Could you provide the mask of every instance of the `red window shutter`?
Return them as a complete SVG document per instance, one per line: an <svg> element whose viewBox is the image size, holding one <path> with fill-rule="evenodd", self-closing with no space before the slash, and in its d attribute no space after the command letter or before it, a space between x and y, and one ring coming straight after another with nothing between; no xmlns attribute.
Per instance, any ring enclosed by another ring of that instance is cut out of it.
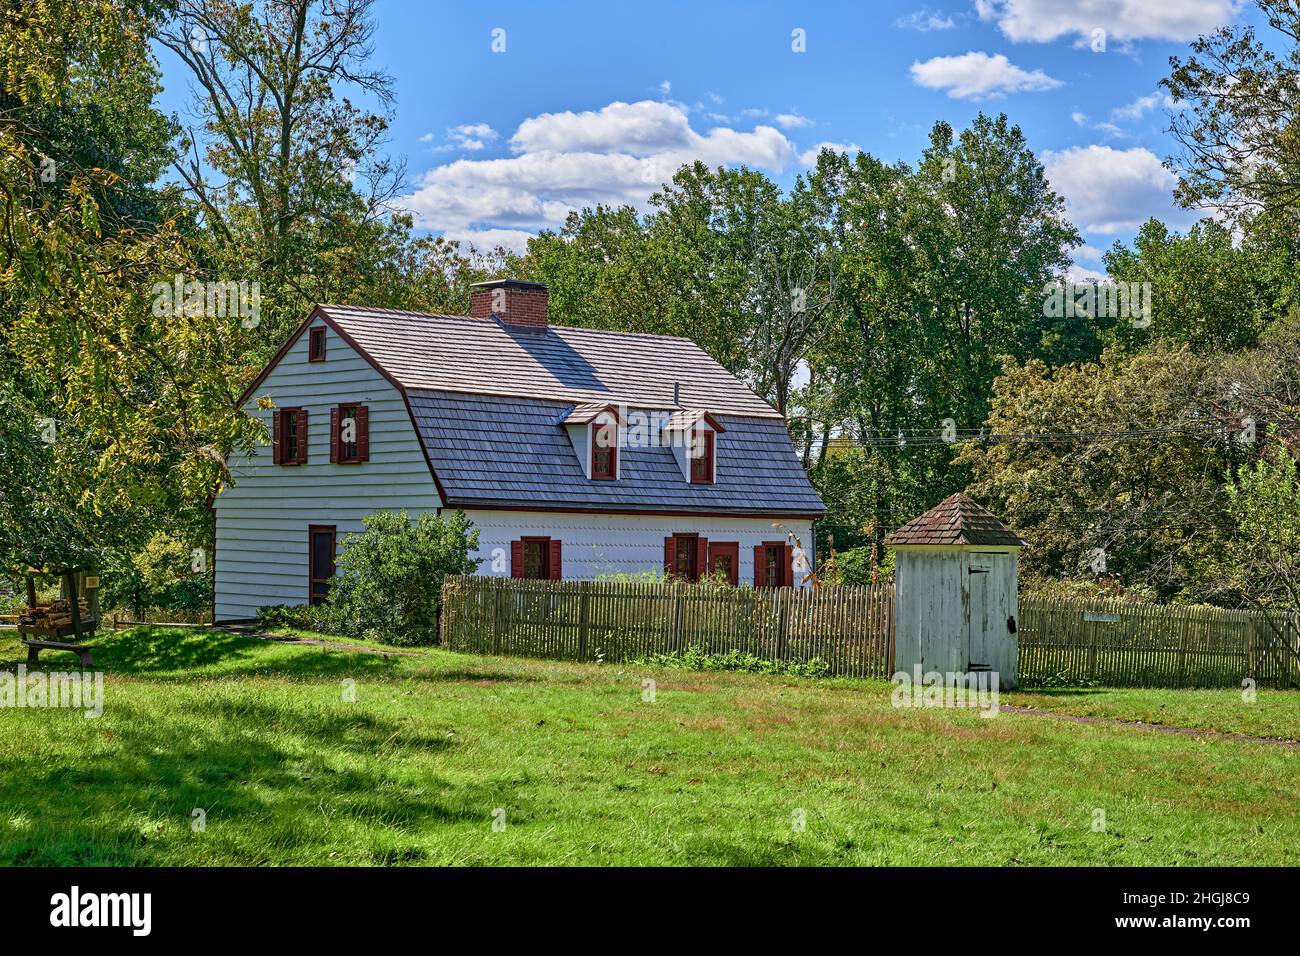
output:
<svg viewBox="0 0 1300 956"><path fill-rule="evenodd" d="M548 563L549 579L554 580L562 580L562 542L558 539L551 539L549 542L549 559Z"/></svg>
<svg viewBox="0 0 1300 956"><path fill-rule="evenodd" d="M793 547L787 543L784 547L784 575L785 579L783 585L793 587L795 584L793 572Z"/></svg>
<svg viewBox="0 0 1300 956"><path fill-rule="evenodd" d="M272 447L273 463L278 465L283 463L282 459L280 433L281 433L281 419L282 413L279 409L274 409L271 416L272 430Z"/></svg>
<svg viewBox="0 0 1300 956"><path fill-rule="evenodd" d="M675 539L671 536L664 538L664 572L666 577L672 577L675 572Z"/></svg>
<svg viewBox="0 0 1300 956"><path fill-rule="evenodd" d="M524 543L522 539L511 542L511 576L514 578L524 578L525 568Z"/></svg>
<svg viewBox="0 0 1300 956"><path fill-rule="evenodd" d="M330 463L337 463L339 456L340 426L340 407L330 409Z"/></svg>
<svg viewBox="0 0 1300 956"><path fill-rule="evenodd" d="M360 404L356 409L356 419L355 424L357 452L357 461L368 461L369 456L368 439L368 407Z"/></svg>
<svg viewBox="0 0 1300 956"><path fill-rule="evenodd" d="M696 564L697 578L702 578L707 576L711 573L711 569L709 565L708 548L708 540L701 535L697 540Z"/></svg>
<svg viewBox="0 0 1300 956"><path fill-rule="evenodd" d="M754 586L757 588L762 588L767 586L766 573L765 547L757 544L754 548Z"/></svg>
<svg viewBox="0 0 1300 956"><path fill-rule="evenodd" d="M305 408L297 410L298 422L298 436L297 463L302 464L306 463L308 459L308 413Z"/></svg>

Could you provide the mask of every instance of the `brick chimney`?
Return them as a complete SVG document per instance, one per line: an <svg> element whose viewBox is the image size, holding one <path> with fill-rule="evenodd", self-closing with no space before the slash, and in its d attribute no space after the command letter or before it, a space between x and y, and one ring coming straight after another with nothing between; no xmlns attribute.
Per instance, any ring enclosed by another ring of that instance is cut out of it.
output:
<svg viewBox="0 0 1300 956"><path fill-rule="evenodd" d="M475 283L472 287L470 317L487 319L495 316L504 323L545 330L548 325L548 287L541 283L507 279Z"/></svg>

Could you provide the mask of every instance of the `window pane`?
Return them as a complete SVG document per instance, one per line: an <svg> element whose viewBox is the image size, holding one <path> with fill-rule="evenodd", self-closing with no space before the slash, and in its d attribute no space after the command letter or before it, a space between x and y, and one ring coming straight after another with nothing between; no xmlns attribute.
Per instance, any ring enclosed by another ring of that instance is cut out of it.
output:
<svg viewBox="0 0 1300 956"><path fill-rule="evenodd" d="M358 454L356 438L357 438L357 412L355 407L345 407L340 409L340 442L341 456L344 460L355 459ZM351 437L351 441L342 440L344 436Z"/></svg>
<svg viewBox="0 0 1300 956"><path fill-rule="evenodd" d="M544 542L538 541L526 541L524 545L525 556L524 567L524 577L538 579L546 577L545 570L545 554L546 546Z"/></svg>
<svg viewBox="0 0 1300 956"><path fill-rule="evenodd" d="M297 412L285 412L283 421L284 425L285 460L294 461L298 456L298 417Z"/></svg>
<svg viewBox="0 0 1300 956"><path fill-rule="evenodd" d="M677 576L690 580L695 580L696 539L687 537L676 537L675 542L675 554L674 569Z"/></svg>
<svg viewBox="0 0 1300 956"><path fill-rule="evenodd" d="M783 586L780 557L783 549L769 546L765 551L765 569L766 579L769 586Z"/></svg>

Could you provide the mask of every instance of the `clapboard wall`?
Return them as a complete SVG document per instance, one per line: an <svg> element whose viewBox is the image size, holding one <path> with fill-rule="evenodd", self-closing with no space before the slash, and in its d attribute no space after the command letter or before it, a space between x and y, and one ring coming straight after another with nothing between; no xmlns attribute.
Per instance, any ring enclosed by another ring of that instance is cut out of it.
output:
<svg viewBox="0 0 1300 956"><path fill-rule="evenodd" d="M232 453L228 461L235 481L216 496L215 617L217 621L250 618L264 605L306 603L308 592L308 525L336 525L340 548L345 534L362 530L362 518L375 510L407 510L412 516L437 510L441 502L401 394L327 326L325 363L308 362L308 334L304 331L257 389L246 410L270 428L271 410L258 410L256 398L270 395L277 407L303 407L308 411L308 462L300 466L276 466L273 461L269 441L254 454ZM357 465L329 464L329 411L340 403L366 404L369 411L369 461Z"/></svg>
<svg viewBox="0 0 1300 956"><path fill-rule="evenodd" d="M586 580L664 570L664 539L677 533L698 534L712 542L738 542L738 582L754 584L754 547L767 542L788 542L787 531L792 532L807 552L803 566L795 557L794 570L796 581L800 581L814 564L812 524L808 519L759 518L702 514L692 515L561 513L466 509L466 515L480 531L479 546L473 557L483 559L477 573L486 576L510 577L510 542L524 536L548 537L562 541L562 579Z"/></svg>

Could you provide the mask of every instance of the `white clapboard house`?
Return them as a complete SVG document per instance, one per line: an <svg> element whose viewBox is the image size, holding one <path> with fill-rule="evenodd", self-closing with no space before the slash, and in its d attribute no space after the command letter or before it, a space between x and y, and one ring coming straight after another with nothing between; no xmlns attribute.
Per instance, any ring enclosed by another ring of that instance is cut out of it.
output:
<svg viewBox="0 0 1300 956"><path fill-rule="evenodd" d="M253 454L233 453L228 460L233 479L215 494L215 618L226 621L251 618L261 606L322 601L342 539L376 510L405 510L410 514L462 509L479 530L479 574L578 580L660 568L685 580L720 571L734 583L764 587L801 584L812 562L812 524L825 509L804 474L780 414L688 339L550 326L545 285L507 280L476 285L469 317L326 305L315 308L241 399L248 413L264 420L270 443Z"/></svg>

